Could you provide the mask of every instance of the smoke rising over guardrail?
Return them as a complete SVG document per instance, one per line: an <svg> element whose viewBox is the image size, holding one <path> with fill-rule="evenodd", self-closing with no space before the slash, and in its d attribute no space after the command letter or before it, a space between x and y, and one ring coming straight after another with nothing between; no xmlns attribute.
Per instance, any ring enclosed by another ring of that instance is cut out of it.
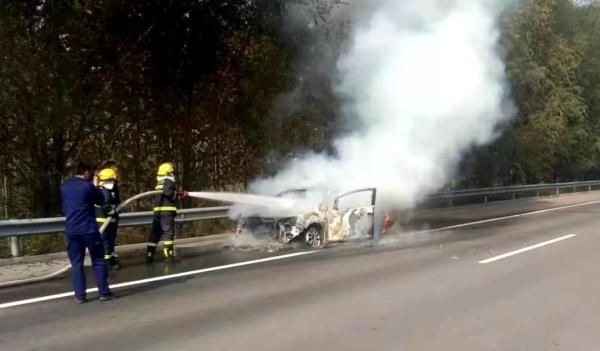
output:
<svg viewBox="0 0 600 351"><path fill-rule="evenodd" d="M499 48L498 19L503 9L502 1L470 0L429 0L395 1L377 1L356 21L348 48L338 59L334 77L337 93L343 102L343 113L360 127L335 141L336 156L312 153L293 163L272 178L258 180L249 186L252 193L271 194L288 188L319 187L341 191L355 188L375 186L385 195L385 201L401 207L412 207L427 194L443 186L451 177L463 154L471 147L489 142L494 138L498 126L512 116L512 106L508 98L505 70Z"/></svg>

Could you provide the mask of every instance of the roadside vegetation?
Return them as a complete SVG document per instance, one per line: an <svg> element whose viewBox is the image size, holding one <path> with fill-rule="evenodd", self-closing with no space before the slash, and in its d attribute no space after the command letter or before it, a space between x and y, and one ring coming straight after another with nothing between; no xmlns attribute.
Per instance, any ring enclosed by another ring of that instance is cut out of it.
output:
<svg viewBox="0 0 600 351"><path fill-rule="evenodd" d="M76 160L85 159L99 163L110 159L119 162L123 198L154 188L155 168L160 162L171 161L177 165L179 185L191 190L242 191L251 179L274 173L286 158L306 150L329 152L333 138L345 131L339 129L340 102L322 68L332 66L353 24L332 15L347 5L341 0L176 1L134 0L60 1L48 0L0 1L0 187L0 218L34 218L60 215L59 186ZM472 187L596 179L600 176L600 6L596 1L576 2L569 0L523 0L504 15L502 38L509 81L507 89L515 104L516 116L499 131L497 140L466 155L452 186ZM27 239L23 244L26 253L42 253L64 248L61 235ZM213 234L227 223L187 225L182 235ZM144 241L144 229L124 229L120 243ZM186 207L212 205L187 199ZM143 202L131 210L148 208ZM0 252L7 252L3 241Z"/></svg>

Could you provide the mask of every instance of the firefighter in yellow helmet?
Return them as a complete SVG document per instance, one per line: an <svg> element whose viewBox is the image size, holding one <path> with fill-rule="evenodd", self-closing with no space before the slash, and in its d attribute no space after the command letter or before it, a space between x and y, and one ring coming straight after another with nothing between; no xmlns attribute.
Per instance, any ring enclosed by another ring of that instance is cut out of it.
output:
<svg viewBox="0 0 600 351"><path fill-rule="evenodd" d="M115 244L118 228L119 217L116 209L120 202L120 197L117 184L117 174L115 170L111 168L103 168L98 174L99 183L98 187L104 198L104 205L100 206L96 205L96 220L101 227L105 222L110 222L106 228L102 236L104 251L104 259L109 269L116 270L120 269L120 265L115 250Z"/></svg>
<svg viewBox="0 0 600 351"><path fill-rule="evenodd" d="M175 182L175 171L172 163L164 163L159 166L157 173L157 184L155 189L162 192L155 196L153 203L154 205L154 214L152 227L147 246L146 263L153 263L159 241L164 237L163 246L163 252L167 261L175 261L174 246L174 242L176 229L175 224L175 219L177 211L177 199L187 197L187 192L177 192Z"/></svg>

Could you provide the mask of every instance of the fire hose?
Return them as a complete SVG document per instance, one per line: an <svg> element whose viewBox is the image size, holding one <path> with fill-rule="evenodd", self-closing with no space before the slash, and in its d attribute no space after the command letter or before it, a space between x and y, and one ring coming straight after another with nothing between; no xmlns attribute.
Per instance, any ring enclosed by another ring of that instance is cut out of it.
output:
<svg viewBox="0 0 600 351"><path fill-rule="evenodd" d="M223 193L203 192L189 192L187 196L202 199L251 205L264 206L262 207L292 208L295 203L294 200L247 194ZM66 273L71 268L70 264L54 272L42 276L9 281L0 282L0 288L22 285L39 282L51 279ZM122 209L129 205L132 202L145 197L160 194L162 191L150 191L139 194L128 199L122 203L115 209L115 213L120 213ZM98 229L102 235L111 221L107 221Z"/></svg>
<svg viewBox="0 0 600 351"><path fill-rule="evenodd" d="M2 282L0 282L0 288L17 286L22 285L39 282L51 279L61 275L67 272L71 268L70 264L56 271L42 276L22 279ZM122 210L124 208L134 201L138 200L142 198L162 193L159 191L150 191L139 194L128 199L122 203L116 208L115 213L120 213ZM110 221L106 221L99 229L101 235L106 229Z"/></svg>

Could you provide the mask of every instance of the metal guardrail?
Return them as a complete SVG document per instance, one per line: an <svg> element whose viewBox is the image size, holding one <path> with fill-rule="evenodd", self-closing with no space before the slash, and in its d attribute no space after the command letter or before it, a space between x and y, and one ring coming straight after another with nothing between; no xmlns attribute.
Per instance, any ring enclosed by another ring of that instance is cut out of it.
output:
<svg viewBox="0 0 600 351"><path fill-rule="evenodd" d="M488 202L488 197L494 195L512 194L513 199L518 194L522 193L535 192L539 196L541 192L552 191L555 195L559 195L561 189L570 189L575 190L585 188L588 192L594 187L600 187L600 181L586 181L578 182L510 186L504 187L482 188L445 191L430 195L429 200L447 200L452 207L454 198L483 197L484 204ZM11 253L15 256L19 256L19 236L42 234L59 233L64 231L65 217L51 218L12 220L0 221L0 238L10 238L11 246ZM204 220L228 218L229 206L189 209L179 210L176 218L176 222L188 222ZM153 212L121 213L120 227L147 225L152 223Z"/></svg>
<svg viewBox="0 0 600 351"><path fill-rule="evenodd" d="M56 217L54 218L8 220L0 221L0 237L24 236L31 235L63 232L65 227L65 217ZM203 208L178 210L176 222L187 222L212 219L227 218L228 216L229 207L213 207L209 208ZM147 225L152 224L153 212L145 212L121 213L119 227Z"/></svg>
<svg viewBox="0 0 600 351"><path fill-rule="evenodd" d="M547 184L521 185L500 187L484 188L475 188L471 189L455 190L439 192L430 196L429 199L434 200L448 200L451 207L453 203L453 199L473 197L482 197L484 203L488 203L488 197L494 195L502 195L511 194L513 199L516 198L517 194L536 192L536 196L539 196L541 192L545 192L552 191L556 196L560 195L560 190L565 189L570 189L574 192L583 188L588 191L592 191L592 187L600 187L600 181L583 181L581 182L553 183Z"/></svg>
<svg viewBox="0 0 600 351"><path fill-rule="evenodd" d="M56 217L54 218L28 219L10 220L0 221L0 238L4 237L9 238L12 257L20 256L20 247L19 238L22 236L57 233L64 232L65 224L65 217ZM179 210L176 217L176 222L189 222L203 220L228 218L229 207L216 207ZM153 211L145 212L123 213L120 216L120 221L119 226L122 227L148 225L152 224Z"/></svg>

